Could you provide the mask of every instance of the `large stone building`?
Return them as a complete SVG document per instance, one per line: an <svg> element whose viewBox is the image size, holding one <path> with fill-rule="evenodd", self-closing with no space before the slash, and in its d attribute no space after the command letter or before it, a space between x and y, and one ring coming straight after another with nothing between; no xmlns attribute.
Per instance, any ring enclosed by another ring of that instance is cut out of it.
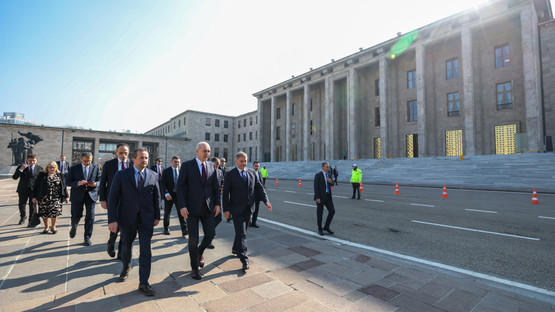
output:
<svg viewBox="0 0 555 312"><path fill-rule="evenodd" d="M497 154L552 150L551 137L555 135L555 25L549 0L493 0L479 7L451 16L374 46L345 57L255 93L258 100L259 130L259 149L262 161L291 161L302 160L445 156Z"/></svg>

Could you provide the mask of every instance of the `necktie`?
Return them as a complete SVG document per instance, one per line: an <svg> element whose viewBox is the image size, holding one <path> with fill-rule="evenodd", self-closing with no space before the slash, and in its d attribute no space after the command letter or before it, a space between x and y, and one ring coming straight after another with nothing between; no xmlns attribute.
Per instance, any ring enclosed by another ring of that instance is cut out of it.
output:
<svg viewBox="0 0 555 312"><path fill-rule="evenodd" d="M174 185L175 185L177 184L178 174L177 168L174 168Z"/></svg>
<svg viewBox="0 0 555 312"><path fill-rule="evenodd" d="M122 161L121 166L122 171L124 168L125 170L125 161Z"/></svg>
<svg viewBox="0 0 555 312"><path fill-rule="evenodd" d="M84 174L83 172L84 176L84 179L87 180L88 178L88 167L85 167L84 170Z"/></svg>
<svg viewBox="0 0 555 312"><path fill-rule="evenodd" d="M62 161L61 166L61 173L64 173L64 164Z"/></svg>
<svg viewBox="0 0 555 312"><path fill-rule="evenodd" d="M202 183L205 184L207 179L207 174L206 169L203 162L202 164L201 162L202 170Z"/></svg>
<svg viewBox="0 0 555 312"><path fill-rule="evenodd" d="M144 186L144 180L142 174L141 170L140 172L139 170L138 185L137 187L139 192L141 192Z"/></svg>
<svg viewBox="0 0 555 312"><path fill-rule="evenodd" d="M158 165L158 181L162 180L161 179L162 172L161 167L162 166Z"/></svg>
<svg viewBox="0 0 555 312"><path fill-rule="evenodd" d="M330 193L330 187L327 180L328 176L327 174L324 174L326 186L326 192L329 193Z"/></svg>
<svg viewBox="0 0 555 312"><path fill-rule="evenodd" d="M34 173L33 167L30 168L31 174L32 176Z"/></svg>
<svg viewBox="0 0 555 312"><path fill-rule="evenodd" d="M246 182L247 180L246 174L244 170L242 170L241 173L241 175L244 181Z"/></svg>

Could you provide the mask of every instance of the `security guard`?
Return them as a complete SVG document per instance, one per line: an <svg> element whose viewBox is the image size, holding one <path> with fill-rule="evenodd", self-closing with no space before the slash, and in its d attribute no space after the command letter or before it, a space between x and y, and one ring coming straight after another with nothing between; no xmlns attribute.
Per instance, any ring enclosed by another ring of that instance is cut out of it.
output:
<svg viewBox="0 0 555 312"><path fill-rule="evenodd" d="M360 169L358 169L357 164L353 164L353 168L351 177L350 182L352 184L353 190L353 194L351 199L355 199L355 195L358 191L358 198L356 199L360 200L360 184L362 181L362 173Z"/></svg>
<svg viewBox="0 0 555 312"><path fill-rule="evenodd" d="M262 183L264 187L265 185L266 180L269 175L267 170L266 167L267 166L262 166L264 167L260 169L260 172L262 176Z"/></svg>

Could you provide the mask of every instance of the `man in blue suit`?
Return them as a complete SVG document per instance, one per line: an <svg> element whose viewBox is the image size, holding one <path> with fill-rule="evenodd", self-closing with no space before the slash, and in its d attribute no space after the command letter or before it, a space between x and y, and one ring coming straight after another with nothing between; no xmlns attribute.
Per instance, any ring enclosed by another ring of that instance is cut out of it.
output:
<svg viewBox="0 0 555 312"><path fill-rule="evenodd" d="M148 296L154 296L155 292L148 282L151 269L151 242L154 226L158 225L160 218L160 211L159 207L160 195L156 173L147 168L149 155L146 149L141 148L134 151L133 156L133 166L117 172L112 182L108 197L108 226L110 231L115 233L119 227L121 239L123 268L118 279L122 282L126 280L131 267L133 243L138 233L140 246L139 267L139 291Z"/></svg>
<svg viewBox="0 0 555 312"><path fill-rule="evenodd" d="M255 211L255 199L263 201L270 212L272 207L268 199L265 189L260 180L256 176L254 170L247 168L247 154L243 152L238 152L235 157L236 168L226 172L224 179L223 195L222 204L224 213L224 217L228 218L230 213L233 215L233 220L235 231L235 237L232 252L238 256L243 264L242 268L244 272L249 269L249 261L247 255L246 233L251 214Z"/></svg>
<svg viewBox="0 0 555 312"><path fill-rule="evenodd" d="M208 161L210 154L210 145L204 141L197 144L196 152L197 157L182 164L179 175L176 191L181 214L187 221L187 225L189 232L189 239L188 246L192 271L191 274L192 278L200 280L201 276L199 269L204 266L204 259L203 254L205 250L211 242L215 234L215 218L220 212L220 191L216 169L212 162ZM199 220L202 224L204 233L204 237L200 245L198 244L199 236Z"/></svg>
<svg viewBox="0 0 555 312"><path fill-rule="evenodd" d="M95 203L98 197L97 190L97 185L101 178L100 168L92 163L92 154L88 152L81 153L81 163L70 167L67 178L67 185L71 187L70 202L71 200L71 220L70 239L75 237L78 224L83 215L83 206L85 206L86 212L85 220L84 243L87 247L92 245L90 240L93 230L93 225L95 217Z"/></svg>

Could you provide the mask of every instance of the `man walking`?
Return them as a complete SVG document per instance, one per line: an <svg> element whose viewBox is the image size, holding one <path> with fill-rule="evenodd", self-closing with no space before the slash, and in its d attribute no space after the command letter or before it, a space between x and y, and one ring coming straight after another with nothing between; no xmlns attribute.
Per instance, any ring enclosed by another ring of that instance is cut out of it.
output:
<svg viewBox="0 0 555 312"><path fill-rule="evenodd" d="M154 296L155 292L148 282L151 270L151 241L154 227L158 225L160 218L160 195L156 173L147 168L149 155L146 149L141 148L134 151L133 156L133 166L117 172L110 188L108 200L108 226L110 231L114 233L119 229L121 233L122 257L123 268L118 279L122 282L127 279L132 266L132 253L133 243L138 233L140 247L139 264L139 291L148 296Z"/></svg>
<svg viewBox="0 0 555 312"><path fill-rule="evenodd" d="M157 179L159 183L160 182L162 178L162 175L164 168L162 165L162 158L157 158L156 160L156 164L151 167L151 170L155 171L157 175Z"/></svg>
<svg viewBox="0 0 555 312"><path fill-rule="evenodd" d="M205 250L211 242L214 236L215 226L215 218L220 212L220 193L216 169L212 162L208 161L210 154L210 145L204 141L197 144L196 152L197 156L193 159L182 164L176 189L181 214L187 221L187 225L189 232L189 239L188 246L192 271L191 274L192 278L198 280L202 279L199 269L203 267L205 263L203 255ZM204 233L204 237L200 245L198 244L199 238L199 223L201 221Z"/></svg>
<svg viewBox="0 0 555 312"><path fill-rule="evenodd" d="M71 187L70 202L71 200L71 220L70 239L75 237L78 224L83 215L83 206L85 206L86 213L85 220L84 242L85 246L92 246L90 239L92 235L95 216L95 204L98 198L98 194L97 183L99 183L101 178L100 168L92 163L92 154L88 152L81 153L81 163L70 167L67 180L67 185Z"/></svg>
<svg viewBox="0 0 555 312"><path fill-rule="evenodd" d="M357 164L353 164L353 168L351 177L350 182L352 185L353 191L352 198L350 199L355 199L355 195L358 194L358 198L356 199L360 200L360 184L362 181L362 174L360 169L358 169Z"/></svg>
<svg viewBox="0 0 555 312"><path fill-rule="evenodd" d="M181 166L180 158L177 156L173 156L172 159L171 166L163 170L162 177L160 181L160 187L161 193L164 197L164 235L170 235L169 227L172 207L175 205L175 210L176 210L180 225L182 238L188 235L187 225L185 220L179 211L177 199L177 195L175 189L178 179Z"/></svg>
<svg viewBox="0 0 555 312"><path fill-rule="evenodd" d="M67 181L67 174L70 166L68 162L66 161L66 157L65 155L61 155L60 158L60 160L56 162L58 166L58 168L60 172L64 177Z"/></svg>
<svg viewBox="0 0 555 312"><path fill-rule="evenodd" d="M318 231L319 235L324 235L323 229L330 234L334 233L330 228L331 222L335 213L332 197L332 193L330 184L334 183L328 174L330 166L326 161L322 165L322 170L315 175L314 182L314 199L317 205L317 221ZM323 209L324 205L328 211L328 215L324 227L322 228Z"/></svg>
<svg viewBox="0 0 555 312"><path fill-rule="evenodd" d="M259 228L259 227L256 222L258 217L260 201L263 200L255 195L255 209L252 215L252 221L249 225L254 228ZM262 176L260 168L260 164L258 161L254 161L253 164L253 170L257 179L262 182L263 186L264 185Z"/></svg>
<svg viewBox="0 0 555 312"><path fill-rule="evenodd" d="M233 220L235 232L235 237L232 252L238 256L242 263L242 270L245 271L249 269L249 260L247 256L247 252L246 233L251 214L253 213L255 208L254 202L257 197L264 202L270 212L272 207L269 201L265 190L261 182L256 176L253 170L246 168L247 162L247 154L243 152L238 152L235 157L236 167L225 174L223 193L223 203L224 217L229 217L230 211L233 215Z"/></svg>
<svg viewBox="0 0 555 312"><path fill-rule="evenodd" d="M267 169L266 166L263 166L260 170L260 171L262 178L262 183L264 187L265 185L266 179L268 178L269 174Z"/></svg>
<svg viewBox="0 0 555 312"><path fill-rule="evenodd" d="M334 166L333 170L332 171L334 179L334 184L337 185L338 185L338 182L337 181L339 173L338 172L337 166Z"/></svg>
<svg viewBox="0 0 555 312"><path fill-rule="evenodd" d="M121 143L116 146L116 158L105 162L104 167L102 171L99 189L99 195L102 209L107 209L107 202L111 185L115 175L118 171L126 169L132 166L131 160L128 158L129 152L129 147L126 143ZM107 245L107 252L111 258L115 257L115 242L116 242L119 230L117 228L115 232L110 231L110 236ZM121 259L121 250L122 246L121 241L118 247L118 254L117 259Z"/></svg>
<svg viewBox="0 0 555 312"><path fill-rule="evenodd" d="M17 190L19 198L18 204L20 213L20 219L18 223L20 225L24 223L26 218L26 211L25 207L28 202L29 208L29 222L28 227L32 227L30 223L34 211L32 201L33 188L38 174L44 169L40 166L36 165L37 159L36 154L28 154L27 157L26 162L17 167L12 177L15 180L19 179Z"/></svg>

